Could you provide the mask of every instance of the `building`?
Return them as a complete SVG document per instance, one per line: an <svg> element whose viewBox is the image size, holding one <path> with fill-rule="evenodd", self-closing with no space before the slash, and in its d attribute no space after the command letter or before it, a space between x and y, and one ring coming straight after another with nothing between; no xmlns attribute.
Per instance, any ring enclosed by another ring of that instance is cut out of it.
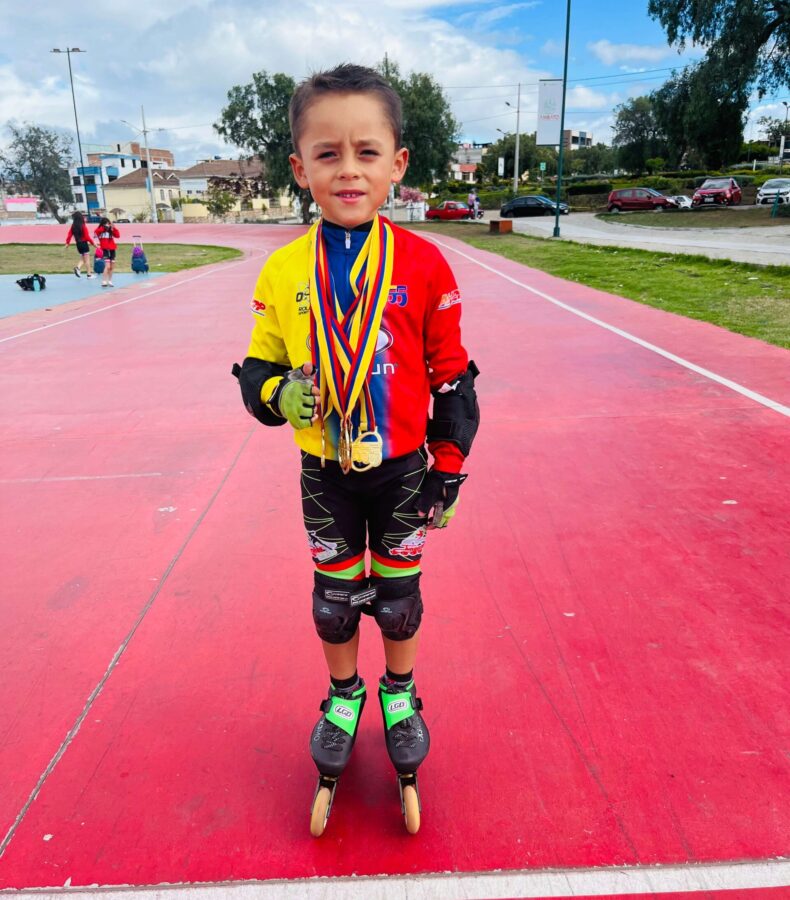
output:
<svg viewBox="0 0 790 900"><path fill-rule="evenodd" d="M255 157L247 160L225 160L219 159L205 160L179 174L182 194L185 199L200 200L207 198L209 186L212 180L243 179L259 183L250 185L255 195L262 192L256 189L262 181L264 176L264 167L262 161Z"/></svg>
<svg viewBox="0 0 790 900"><path fill-rule="evenodd" d="M137 217L150 215L151 203L148 185L148 170L140 168L104 186L104 195L107 212L111 219L133 221ZM180 172L168 169L151 169L152 188L159 220L170 221L174 220L173 201L181 199Z"/></svg>
<svg viewBox="0 0 790 900"><path fill-rule="evenodd" d="M0 219L20 222L25 221L36 221L39 205L41 201L39 197L31 195L12 195L0 190Z"/></svg>
<svg viewBox="0 0 790 900"><path fill-rule="evenodd" d="M477 164L456 163L454 162L450 164L449 176L449 180L460 181L465 182L470 184L474 184L476 180Z"/></svg>
<svg viewBox="0 0 790 900"><path fill-rule="evenodd" d="M127 174L143 167L139 156L113 151L108 152L92 147L87 154L88 166L72 166L69 170L75 207L83 213L93 214L106 211L107 207L104 191L104 187Z"/></svg>
<svg viewBox="0 0 790 900"><path fill-rule="evenodd" d="M564 145L564 149L570 151L593 146L593 134L582 131L575 131L567 129L563 131Z"/></svg>
<svg viewBox="0 0 790 900"><path fill-rule="evenodd" d="M147 164L145 147L137 141L122 143L117 143L110 145L84 144L83 148L89 163L94 163L94 157L108 155L120 155L136 157L144 168ZM152 168L166 168L173 169L175 165L173 153L169 150L149 147Z"/></svg>

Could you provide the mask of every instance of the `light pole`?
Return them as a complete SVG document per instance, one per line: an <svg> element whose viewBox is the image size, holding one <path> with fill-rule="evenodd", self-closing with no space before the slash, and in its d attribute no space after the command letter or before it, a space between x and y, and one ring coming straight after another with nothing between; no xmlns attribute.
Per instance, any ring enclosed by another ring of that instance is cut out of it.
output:
<svg viewBox="0 0 790 900"><path fill-rule="evenodd" d="M781 101L785 107L786 111L784 126L782 136L780 143L780 157L779 172L781 175L783 168L783 163L785 150L787 143L787 134L788 112L790 112L790 104L786 101Z"/></svg>
<svg viewBox="0 0 790 900"><path fill-rule="evenodd" d="M520 83L518 83L518 90L516 110L517 117L516 122L515 157L514 162L513 193L516 197L518 193L519 177L520 135ZM507 106L513 106L507 101L505 101Z"/></svg>
<svg viewBox="0 0 790 900"><path fill-rule="evenodd" d="M561 114L557 188L555 216L555 225L553 231L553 237L560 237L559 219L560 215L561 189L563 170L564 142L564 122L566 103L566 96L568 63L571 8L571 0L567 0L565 48Z"/></svg>
<svg viewBox="0 0 790 900"><path fill-rule="evenodd" d="M69 73L74 112L79 154L78 178L84 179L84 165L79 128L75 95L71 62L69 57L73 53L83 53L88 52L77 48L72 48L58 49L56 48L50 51L53 53L66 53L67 55ZM86 184L80 179L80 183L83 188L83 193L86 209L86 215L88 212L88 205Z"/></svg>
<svg viewBox="0 0 790 900"><path fill-rule="evenodd" d="M143 128L139 129L135 126L125 120L120 120L126 125L143 136L146 155L147 167L147 175L146 179L149 193L151 212L151 223L157 223L157 216L156 205L153 190L153 182L151 162L147 136L148 130L145 125L144 108L141 104L141 112Z"/></svg>

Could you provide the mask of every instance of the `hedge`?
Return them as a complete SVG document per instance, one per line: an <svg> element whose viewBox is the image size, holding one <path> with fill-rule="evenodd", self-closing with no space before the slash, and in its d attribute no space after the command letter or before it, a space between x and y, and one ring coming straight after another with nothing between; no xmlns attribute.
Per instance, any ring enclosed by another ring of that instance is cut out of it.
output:
<svg viewBox="0 0 790 900"><path fill-rule="evenodd" d="M602 182L583 182L570 184L567 189L567 194L570 196L585 194L583 195L600 194L608 194L612 189L612 184L607 180Z"/></svg>

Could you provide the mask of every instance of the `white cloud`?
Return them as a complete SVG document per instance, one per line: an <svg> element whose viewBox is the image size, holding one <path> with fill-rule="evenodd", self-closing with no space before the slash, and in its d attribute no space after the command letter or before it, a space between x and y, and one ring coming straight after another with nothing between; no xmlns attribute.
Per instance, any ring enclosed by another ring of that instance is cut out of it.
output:
<svg viewBox="0 0 790 900"><path fill-rule="evenodd" d="M625 61L657 63L677 54L677 50L671 46L661 45L614 44L605 39L587 44L587 48L598 60L606 65L614 65Z"/></svg>
<svg viewBox="0 0 790 900"><path fill-rule="evenodd" d="M559 57L564 56L564 44L561 43L552 39L548 39L541 47L540 52L546 56Z"/></svg>
<svg viewBox="0 0 790 900"><path fill-rule="evenodd" d="M476 16L475 21L477 27L483 28L489 25L507 18L519 11L533 8L537 6L541 5L542 0L529 0L529 2L521 2L498 6Z"/></svg>

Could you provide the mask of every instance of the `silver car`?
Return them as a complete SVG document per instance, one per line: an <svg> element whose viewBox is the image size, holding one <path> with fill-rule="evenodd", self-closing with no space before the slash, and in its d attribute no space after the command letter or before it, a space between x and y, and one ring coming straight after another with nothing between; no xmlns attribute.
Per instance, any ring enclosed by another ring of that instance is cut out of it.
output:
<svg viewBox="0 0 790 900"><path fill-rule="evenodd" d="M778 194L778 203L782 204L786 204L790 203L790 178L775 178L767 181L760 187L757 193L756 201L757 205L773 204L776 200Z"/></svg>

